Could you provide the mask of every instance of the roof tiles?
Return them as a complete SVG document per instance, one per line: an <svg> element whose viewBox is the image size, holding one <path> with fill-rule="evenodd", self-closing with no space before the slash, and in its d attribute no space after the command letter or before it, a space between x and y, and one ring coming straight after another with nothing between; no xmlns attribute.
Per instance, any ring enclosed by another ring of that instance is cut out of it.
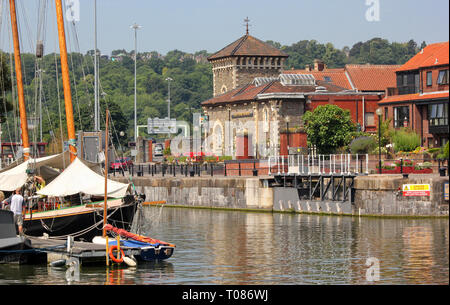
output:
<svg viewBox="0 0 450 305"><path fill-rule="evenodd" d="M449 41L428 45L397 70L398 71L403 71L416 70L420 68L429 67L440 65L449 65Z"/></svg>
<svg viewBox="0 0 450 305"><path fill-rule="evenodd" d="M245 35L240 38L222 49L209 57L208 58L209 61L221 58L235 56L259 56L282 57L288 57L287 54L272 46L250 35Z"/></svg>

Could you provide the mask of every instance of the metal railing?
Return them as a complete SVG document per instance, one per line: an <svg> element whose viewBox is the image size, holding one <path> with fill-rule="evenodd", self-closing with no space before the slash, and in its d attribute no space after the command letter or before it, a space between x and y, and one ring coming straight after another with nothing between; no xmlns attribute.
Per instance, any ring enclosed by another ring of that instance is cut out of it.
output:
<svg viewBox="0 0 450 305"><path fill-rule="evenodd" d="M278 174L302 174L306 175L315 174L369 174L369 158L368 154L336 154L322 155L299 155L281 156L269 157L268 160L269 175Z"/></svg>
<svg viewBox="0 0 450 305"><path fill-rule="evenodd" d="M225 176L270 176L290 174L305 175L351 175L384 174L400 174L407 173L416 174L439 173L446 167L448 173L448 160L437 160L425 165L422 159L406 159L392 160L382 159L382 168L380 172L378 158L364 154L339 154L323 155L305 155L273 156L266 159L230 160L224 162L186 163L160 163L134 164L128 167L109 171L109 176L132 176L163 177L170 176L174 177Z"/></svg>

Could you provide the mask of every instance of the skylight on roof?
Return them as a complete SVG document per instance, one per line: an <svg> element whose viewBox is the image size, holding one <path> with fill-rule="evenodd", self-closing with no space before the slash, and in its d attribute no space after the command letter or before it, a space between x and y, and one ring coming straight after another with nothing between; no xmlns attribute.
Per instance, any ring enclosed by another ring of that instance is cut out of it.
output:
<svg viewBox="0 0 450 305"><path fill-rule="evenodd" d="M330 76L324 76L324 81L327 82L332 82L332 80Z"/></svg>
<svg viewBox="0 0 450 305"><path fill-rule="evenodd" d="M311 74L280 74L279 79L280 77L280 81L283 86L295 85L304 86L311 86L315 85L315 79L313 75Z"/></svg>
<svg viewBox="0 0 450 305"><path fill-rule="evenodd" d="M278 77L255 77L252 83L257 87L258 87L267 83L278 80Z"/></svg>

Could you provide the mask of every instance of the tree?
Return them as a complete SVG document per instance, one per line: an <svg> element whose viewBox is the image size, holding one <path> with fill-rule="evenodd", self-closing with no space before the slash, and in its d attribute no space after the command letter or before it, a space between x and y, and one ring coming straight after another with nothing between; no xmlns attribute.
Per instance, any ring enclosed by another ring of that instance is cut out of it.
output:
<svg viewBox="0 0 450 305"><path fill-rule="evenodd" d="M319 106L313 111L307 111L303 116L304 123L308 138L308 143L316 146L320 154L327 154L334 153L339 148L349 144L352 138L352 134L355 130L355 124L352 122L349 110L342 109L335 105L322 105L324 106Z"/></svg>

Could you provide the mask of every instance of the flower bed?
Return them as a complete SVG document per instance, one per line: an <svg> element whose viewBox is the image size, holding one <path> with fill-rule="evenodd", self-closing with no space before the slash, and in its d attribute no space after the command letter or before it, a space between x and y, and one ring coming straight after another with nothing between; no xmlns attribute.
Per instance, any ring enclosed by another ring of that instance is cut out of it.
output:
<svg viewBox="0 0 450 305"><path fill-rule="evenodd" d="M383 162L382 167L381 173L388 174L431 174L433 171L431 162L416 163L413 161L408 159L402 160L404 161L398 160L393 161L395 162ZM377 165L377 171L379 168Z"/></svg>

